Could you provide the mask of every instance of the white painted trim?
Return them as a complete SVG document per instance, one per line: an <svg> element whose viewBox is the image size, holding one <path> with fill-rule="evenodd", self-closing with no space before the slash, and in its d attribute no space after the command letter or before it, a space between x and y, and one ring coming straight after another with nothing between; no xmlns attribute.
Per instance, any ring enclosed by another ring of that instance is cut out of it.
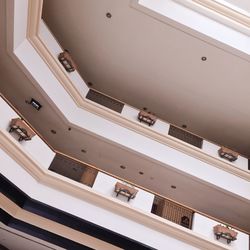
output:
<svg viewBox="0 0 250 250"><path fill-rule="evenodd" d="M27 36L29 37L29 41L32 42L32 45L45 61L47 65L57 77L57 78L67 91L73 99L77 105L77 106L82 108L122 126L152 139L161 143L169 146L182 152L226 171L242 178L249 181L250 179L250 175L249 171L241 169L230 163L228 163L218 158L212 156L193 146L167 135L163 135L160 133L144 126L140 126L137 121L132 121L114 112L107 109L103 108L96 104L91 103L82 98L81 94L74 86L62 67L58 62L52 55L48 50L45 45L37 35L38 31L37 30L39 26L40 20L37 15L41 15L41 0L37 0L35 1L29 1L29 8L32 12L29 17ZM12 52L12 56L16 58ZM35 27L30 27L33 25ZM37 13L35 16L34 13Z"/></svg>
<svg viewBox="0 0 250 250"><path fill-rule="evenodd" d="M56 234L84 245L94 249L101 250L117 250L122 248L120 248L99 239L91 236L70 228L59 223L53 221L32 213L23 209L19 207L14 203L2 194L0 194L1 208L13 217L17 219L43 229L52 233Z"/></svg>
<svg viewBox="0 0 250 250"><path fill-rule="evenodd" d="M56 59L51 54L42 40L38 35L35 40L31 39L33 46L46 63L61 84L74 100L77 106L97 115L138 133L144 135L161 143L169 146L180 151L197 158L205 162L219 167L219 168L238 176L242 178L250 181L250 173L230 163L225 162L219 158L213 157L199 149L191 145L181 141L177 139L167 135L163 135L160 133L144 126L140 126L138 122L130 120L106 108L103 108L99 105L89 101L83 98L81 94L74 85L68 75Z"/></svg>
<svg viewBox="0 0 250 250"><path fill-rule="evenodd" d="M231 249L220 243L204 237L195 233L190 230L158 216L144 212L139 209L134 208L123 202L111 197L107 197L95 191L88 187L58 175L48 170L40 168L40 167L30 156L25 153L20 145L4 130L0 130L0 148L2 149L23 168L39 183L64 192L74 197L91 203L125 217L131 220L141 224L153 230L155 230L202 249L209 249L213 250L220 249Z"/></svg>
<svg viewBox="0 0 250 250"><path fill-rule="evenodd" d="M210 0L191 0L194 2L206 7L207 8L220 14L221 15L226 17L246 27L249 35L250 31L250 17L223 4L218 1Z"/></svg>

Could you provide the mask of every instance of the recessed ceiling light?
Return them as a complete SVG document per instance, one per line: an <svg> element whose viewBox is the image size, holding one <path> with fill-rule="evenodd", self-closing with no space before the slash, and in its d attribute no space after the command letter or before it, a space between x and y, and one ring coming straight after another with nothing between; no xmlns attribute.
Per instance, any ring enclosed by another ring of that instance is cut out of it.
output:
<svg viewBox="0 0 250 250"><path fill-rule="evenodd" d="M54 134L56 134L56 131L52 129L51 128L51 133Z"/></svg>
<svg viewBox="0 0 250 250"><path fill-rule="evenodd" d="M145 173L141 171L140 172L139 170L139 174L142 175Z"/></svg>
<svg viewBox="0 0 250 250"><path fill-rule="evenodd" d="M202 57L201 58L202 61L206 61L207 59L208 58L204 56Z"/></svg>
<svg viewBox="0 0 250 250"><path fill-rule="evenodd" d="M187 126L188 125L184 124L183 123L182 128L187 128Z"/></svg>
<svg viewBox="0 0 250 250"><path fill-rule="evenodd" d="M111 18L112 16L110 12L107 12L106 15L107 18Z"/></svg>
<svg viewBox="0 0 250 250"><path fill-rule="evenodd" d="M81 149L82 154L83 153L87 153L88 152L84 149Z"/></svg>
<svg viewBox="0 0 250 250"><path fill-rule="evenodd" d="M175 185L171 185L172 190L173 189L176 189L176 186Z"/></svg>
<svg viewBox="0 0 250 250"><path fill-rule="evenodd" d="M126 166L122 165L120 165L121 170L122 169L126 169Z"/></svg>

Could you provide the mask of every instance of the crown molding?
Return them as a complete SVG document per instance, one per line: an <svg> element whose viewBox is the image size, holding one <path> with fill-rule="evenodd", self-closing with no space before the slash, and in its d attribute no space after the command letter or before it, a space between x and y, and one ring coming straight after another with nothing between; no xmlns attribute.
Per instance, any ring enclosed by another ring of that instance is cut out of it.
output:
<svg viewBox="0 0 250 250"><path fill-rule="evenodd" d="M80 244L82 244L94 249L105 250L116 250L120 249L120 248L94 237L83 233L61 224L35 214L25 210L16 205L16 204L2 194L0 194L1 208L14 218L25 222L34 226L45 230L55 234L71 240Z"/></svg>
<svg viewBox="0 0 250 250"><path fill-rule="evenodd" d="M29 0L29 4L33 7L28 8L34 12L28 14L29 15L28 19L29 27L27 31L27 35L32 45L43 59L47 65L67 92L72 98L78 107L86 110L126 128L163 144L169 146L182 152L219 168L246 180L250 181L250 173L231 164L207 154L200 149L167 135L163 135L149 128L139 125L136 121L132 121L106 108L90 102L83 98L80 93L74 85L65 70L56 58L50 52L38 34L38 30L33 31L39 27L40 19L33 15L36 13L41 15L40 8L42 0L36 0L33 5L33 1ZM34 27L30 27L32 24Z"/></svg>
<svg viewBox="0 0 250 250"><path fill-rule="evenodd" d="M194 2L215 12L240 24L244 26L250 31L250 17L240 12L220 3L215 0L191 0Z"/></svg>
<svg viewBox="0 0 250 250"><path fill-rule="evenodd" d="M99 105L91 103L81 96L79 92L74 86L68 75L55 57L51 53L38 35L38 31L41 19L42 4L43 0L28 0L29 5L27 31L27 38L35 49L43 59L49 68L54 74L60 83L76 103L77 107L82 108L92 113L109 120L123 127L147 137L160 143L173 148L186 154L196 158L204 162L212 165L227 172L235 175L250 182L250 172L237 167L218 158L216 158L204 152L200 149L188 144L168 135L163 135L158 132L139 124L135 121L130 120L118 114L117 113ZM17 57L11 51L12 56L17 62Z"/></svg>
<svg viewBox="0 0 250 250"><path fill-rule="evenodd" d="M26 153L22 148L19 143L14 140L6 131L0 129L0 147L39 183L64 192L74 197L91 203L120 215L131 220L144 225L152 229L167 235L170 235L175 238L202 249L209 249L213 250L222 249L229 249L228 247L218 242L209 239L200 235L198 235L190 230L158 216L148 213L142 211L111 197L107 197L95 191L90 188L79 183L76 183L63 176L59 176L51 171L40 168L39 164L33 160L31 156ZM7 210L13 213L17 212L15 208ZM5 204L1 202L1 207Z"/></svg>

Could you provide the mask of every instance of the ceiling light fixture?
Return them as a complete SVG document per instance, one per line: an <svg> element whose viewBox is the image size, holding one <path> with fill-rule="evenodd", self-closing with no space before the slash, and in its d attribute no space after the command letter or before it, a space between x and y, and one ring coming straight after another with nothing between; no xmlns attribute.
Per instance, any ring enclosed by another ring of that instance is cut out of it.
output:
<svg viewBox="0 0 250 250"><path fill-rule="evenodd" d="M87 153L88 152L84 149L81 149L82 154L83 153Z"/></svg>
<svg viewBox="0 0 250 250"><path fill-rule="evenodd" d="M30 101L26 100L25 102L28 104L29 104L38 111L42 108L42 106L38 101L33 98L32 97Z"/></svg>
<svg viewBox="0 0 250 250"><path fill-rule="evenodd" d="M121 170L122 169L126 169L126 166L122 165L120 165Z"/></svg>
<svg viewBox="0 0 250 250"><path fill-rule="evenodd" d="M71 131L71 127L68 127L68 131Z"/></svg>
<svg viewBox="0 0 250 250"><path fill-rule="evenodd" d="M139 170L139 174L142 175L145 173L141 171L140 172Z"/></svg>
<svg viewBox="0 0 250 250"><path fill-rule="evenodd" d="M107 18L111 18L112 16L110 12L107 12L106 15Z"/></svg>
<svg viewBox="0 0 250 250"><path fill-rule="evenodd" d="M173 189L176 189L176 186L175 185L171 185L172 190Z"/></svg>
<svg viewBox="0 0 250 250"><path fill-rule="evenodd" d="M207 59L208 58L204 56L202 57L201 58L202 61L206 61Z"/></svg>

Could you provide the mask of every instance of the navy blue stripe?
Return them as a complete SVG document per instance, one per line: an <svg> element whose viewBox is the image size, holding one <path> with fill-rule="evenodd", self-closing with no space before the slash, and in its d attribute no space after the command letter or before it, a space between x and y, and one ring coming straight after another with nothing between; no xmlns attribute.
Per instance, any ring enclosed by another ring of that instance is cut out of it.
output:
<svg viewBox="0 0 250 250"><path fill-rule="evenodd" d="M35 226L25 222L17 219L13 217L6 212L4 210L0 209L0 220L7 226L35 237L45 241L61 247L66 249L79 250L93 250L93 249L78 243L66 238Z"/></svg>
<svg viewBox="0 0 250 250"><path fill-rule="evenodd" d="M19 206L28 211L61 224L83 233L87 234L121 248L131 250L131 249L142 250L152 250L155 249L151 247L122 235L108 229L95 224L91 222L75 216L53 207L35 200L26 195L24 192L19 189L2 175L0 175L0 182L1 184L0 189L3 194ZM129 228L126 230L130 230Z"/></svg>

